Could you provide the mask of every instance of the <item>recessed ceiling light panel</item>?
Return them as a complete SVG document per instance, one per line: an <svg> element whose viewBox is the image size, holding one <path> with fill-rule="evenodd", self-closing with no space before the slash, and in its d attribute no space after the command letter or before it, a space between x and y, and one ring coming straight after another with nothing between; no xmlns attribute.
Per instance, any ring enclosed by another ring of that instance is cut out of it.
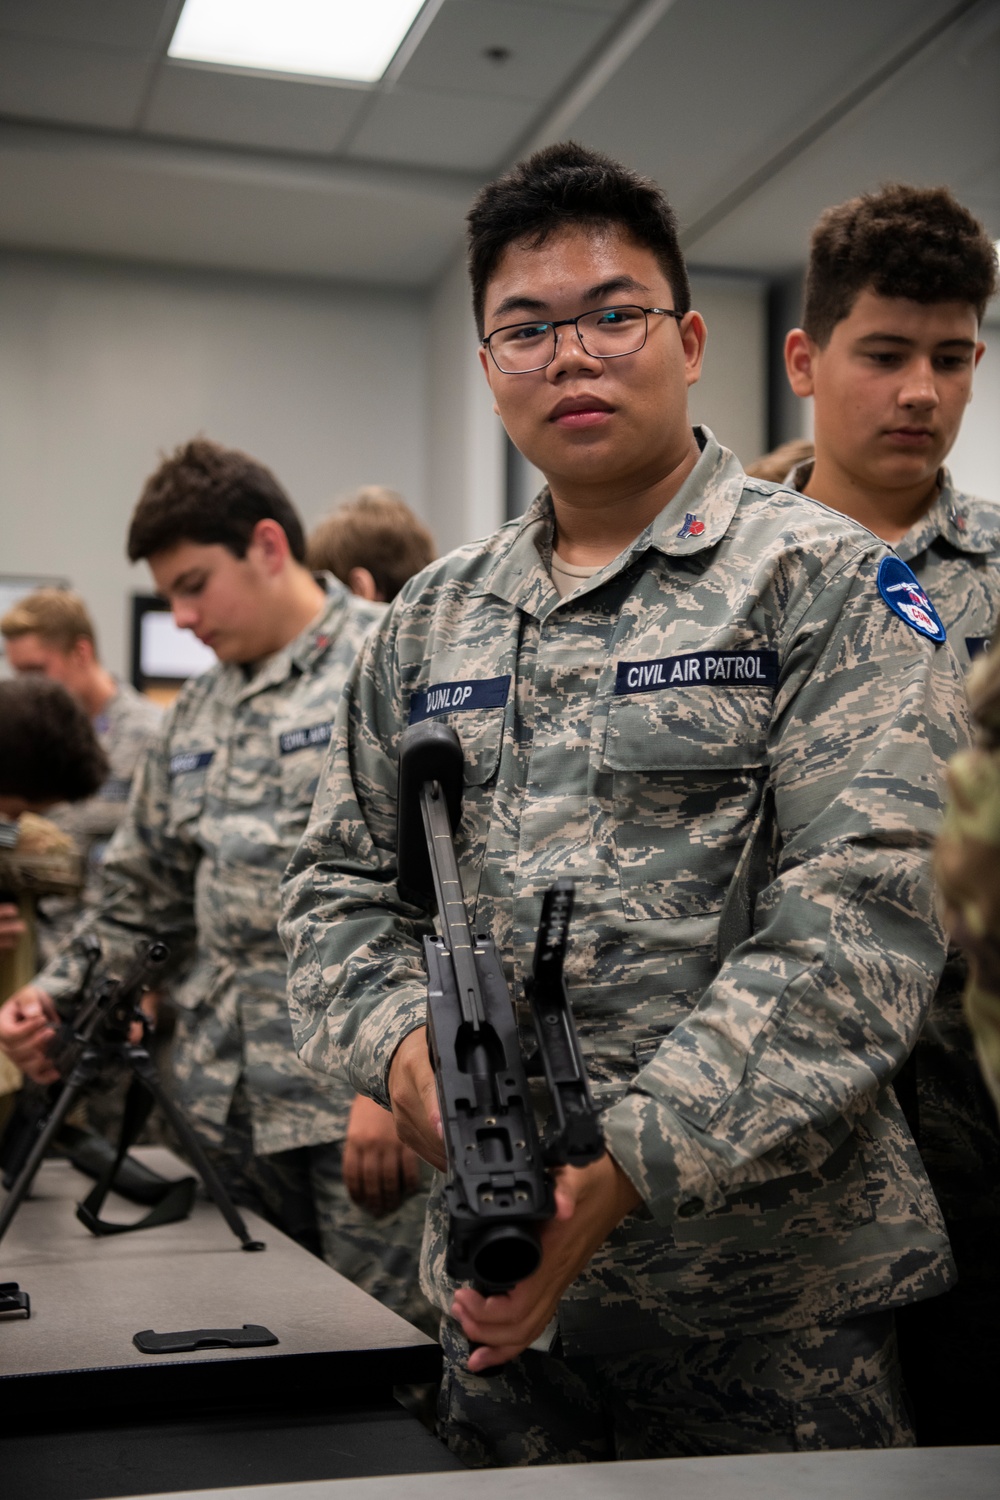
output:
<svg viewBox="0 0 1000 1500"><path fill-rule="evenodd" d="M267 71L370 82L381 78L420 10L425 0L186 0L168 51L170 58Z"/></svg>

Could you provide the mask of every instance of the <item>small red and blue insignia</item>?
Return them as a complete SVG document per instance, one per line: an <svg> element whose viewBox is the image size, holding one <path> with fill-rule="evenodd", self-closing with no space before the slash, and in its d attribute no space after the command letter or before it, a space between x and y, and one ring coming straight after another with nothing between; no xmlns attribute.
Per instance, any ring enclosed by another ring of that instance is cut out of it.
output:
<svg viewBox="0 0 1000 1500"><path fill-rule="evenodd" d="M686 513L684 524L677 534L678 539L685 539L690 536L698 536L704 533L705 529L705 523L699 519L692 513Z"/></svg>

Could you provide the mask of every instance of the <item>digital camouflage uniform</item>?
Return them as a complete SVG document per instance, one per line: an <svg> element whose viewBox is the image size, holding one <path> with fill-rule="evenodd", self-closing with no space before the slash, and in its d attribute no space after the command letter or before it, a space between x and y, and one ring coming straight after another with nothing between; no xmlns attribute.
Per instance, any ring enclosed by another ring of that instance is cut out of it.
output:
<svg viewBox="0 0 1000 1500"><path fill-rule="evenodd" d="M1000 1256L1000 1123L978 1066L973 1040L961 1002L969 971L962 953L952 950L924 1027L900 1082L900 1094L936 1195L942 1207L959 1274L958 1286L943 1300L909 1310L899 1325L904 1372L913 1401L921 1443L946 1445L987 1440L1000 1410L1000 1304L994 1271ZM1000 616L1000 505L956 491L947 468L939 473L939 495L925 516L894 546L932 598L957 658L965 670L986 650ZM799 489L809 479L810 462L797 467L792 478Z"/></svg>
<svg viewBox="0 0 1000 1500"><path fill-rule="evenodd" d="M469 1461L536 1462L596 1455L593 1403L579 1415L589 1448L535 1420L540 1388L571 1384L582 1362L599 1362L606 1387L637 1412L655 1399L661 1418L653 1451L838 1445L849 1427L859 1442L906 1441L886 1310L944 1289L952 1272L940 1215L890 1084L924 1018L945 956L927 859L940 816L942 763L967 736L956 661L885 607L875 585L885 547L851 520L747 477L706 430L700 460L676 497L622 554L561 601L551 583L552 510L544 490L523 519L435 564L408 584L350 678L306 836L286 875L283 936L292 957L288 988L298 1049L314 1067L346 1068L355 1086L386 1103L388 1066L401 1039L424 1022L426 993L420 942L428 918L397 895L394 858L397 745L406 722L437 712L460 733L467 769L458 858L476 929L494 935L524 1024L523 996L544 889L559 875L577 881L566 978L608 1147L646 1202L614 1231L561 1301L554 1353L530 1351L484 1382L463 1369L464 1340L445 1318L444 1433ZM781 842L774 877L757 895L753 934L718 964L723 907L769 783ZM432 1195L421 1271L438 1307L449 1308L440 1179ZM702 1416L667 1440L663 1430L687 1421L678 1359L686 1360ZM603 1455L634 1450L604 1405ZM800 1369L803 1409L788 1395Z"/></svg>
<svg viewBox="0 0 1000 1500"><path fill-rule="evenodd" d="M62 803L47 815L74 840L85 863L86 885L80 901L50 898L42 904L43 921L39 934L41 960L47 963L78 920L84 906L96 906L101 890L101 863L109 841L124 815L136 769L140 758L162 723L162 710L128 684L117 682L115 695L91 723L109 765L109 776L94 796L74 804Z"/></svg>
<svg viewBox="0 0 1000 1500"><path fill-rule="evenodd" d="M132 955L136 938L165 937L177 955L187 954L183 978L171 991L179 1014L173 1062L174 1095L245 1201L312 1248L321 1248L331 1264L395 1306L405 1307L414 1287L422 1205L413 1199L390 1217L376 1220L352 1203L340 1178L340 1154L353 1092L345 1079L319 1075L299 1061L293 1048L285 994L286 960L276 931L280 875L304 830L333 715L347 672L379 612L354 600L331 578L328 603L316 621L254 671L223 663L185 685L138 774L126 816L105 853L103 898L92 923L112 967ZM80 975L80 961L72 953L55 960L38 979L57 1000L72 993Z"/></svg>

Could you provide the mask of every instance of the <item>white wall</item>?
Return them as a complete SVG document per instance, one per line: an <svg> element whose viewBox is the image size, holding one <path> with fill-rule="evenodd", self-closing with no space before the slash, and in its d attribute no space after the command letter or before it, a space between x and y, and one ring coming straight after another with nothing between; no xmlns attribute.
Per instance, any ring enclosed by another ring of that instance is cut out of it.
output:
<svg viewBox="0 0 1000 1500"><path fill-rule="evenodd" d="M767 332L766 285L755 280L720 277L694 272L691 277L693 305L706 320L708 336L701 380L691 390L690 405L693 421L707 424L721 444L733 450L742 463L749 464L767 449Z"/></svg>
<svg viewBox="0 0 1000 1500"><path fill-rule="evenodd" d="M985 322L982 332L986 350L975 374L972 401L966 411L959 437L948 460L954 481L961 490L1000 503L1000 309L995 310L993 320Z"/></svg>
<svg viewBox="0 0 1000 1500"><path fill-rule="evenodd" d="M468 279L463 257L455 259L430 297L428 377L429 408L427 490L427 514L442 554L465 542L492 532L505 518L505 434L498 417L492 411L492 397L478 359L478 337L471 309Z"/></svg>
<svg viewBox="0 0 1000 1500"><path fill-rule="evenodd" d="M426 505L426 302L415 294L141 268L122 264L0 253L0 572L66 575L87 600L96 620L105 661L114 671L127 671L127 593L149 590L145 566L131 568L124 558L125 528L141 486L161 453L198 432L246 449L271 466L311 525L339 492L369 481L396 487L436 527L436 518Z"/></svg>

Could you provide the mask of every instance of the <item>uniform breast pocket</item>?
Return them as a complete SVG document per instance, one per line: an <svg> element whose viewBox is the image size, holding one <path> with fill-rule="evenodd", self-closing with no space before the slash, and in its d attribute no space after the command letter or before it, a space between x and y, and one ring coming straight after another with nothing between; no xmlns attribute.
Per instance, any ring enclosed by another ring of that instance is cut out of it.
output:
<svg viewBox="0 0 1000 1500"><path fill-rule="evenodd" d="M215 752L195 750L179 751L172 755L169 764L170 787L169 820L168 831L173 835L182 835L198 824L204 812L208 772Z"/></svg>
<svg viewBox="0 0 1000 1500"><path fill-rule="evenodd" d="M610 708L601 778L610 815L611 839L626 920L674 919L710 914L720 909L753 820L767 772L766 744L771 704L771 694L760 689L729 689L692 686L679 690L615 697Z"/></svg>
<svg viewBox="0 0 1000 1500"><path fill-rule="evenodd" d="M461 819L455 841L466 896L472 897L478 888L482 864L492 820L495 815L494 798L504 734L504 708L489 709L472 710L440 717L458 734L462 746L464 766Z"/></svg>

